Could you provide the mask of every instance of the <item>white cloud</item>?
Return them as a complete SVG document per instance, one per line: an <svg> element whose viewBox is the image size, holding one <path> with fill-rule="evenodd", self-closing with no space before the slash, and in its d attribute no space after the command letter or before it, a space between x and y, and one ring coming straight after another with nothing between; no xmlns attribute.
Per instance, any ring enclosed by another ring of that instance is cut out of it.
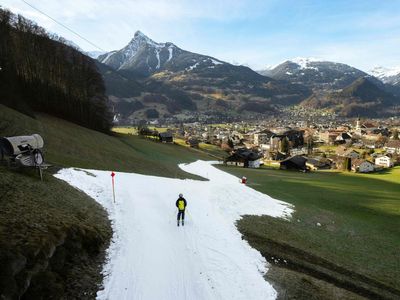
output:
<svg viewBox="0 0 400 300"><path fill-rule="evenodd" d="M367 14L354 13L353 18L346 18L341 15L331 15L326 18L320 27L313 25L323 17L305 14L293 27L286 27L284 22L262 28L249 29L245 26L274 13L274 6L280 4L279 0L262 1L258 0L206 0L200 1L178 0L71 0L67 1L41 0L27 1L106 50L120 49L128 43L137 29L159 42L170 41L184 49L209 55L227 61L232 61L258 69L298 56L311 56L350 64L366 70L377 64L389 66L400 65L398 50L400 46L400 16L394 12L375 12ZM78 44L85 50L93 50L93 47L22 2L14 0L2 0L0 4L35 21L40 25ZM297 30L306 25L306 31Z"/></svg>

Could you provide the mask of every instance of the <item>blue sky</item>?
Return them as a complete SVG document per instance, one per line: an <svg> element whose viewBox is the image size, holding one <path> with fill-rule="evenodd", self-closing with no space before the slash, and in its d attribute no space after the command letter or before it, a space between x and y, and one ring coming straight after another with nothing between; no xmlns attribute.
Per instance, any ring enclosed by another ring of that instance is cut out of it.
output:
<svg viewBox="0 0 400 300"><path fill-rule="evenodd" d="M260 69L294 57L310 57L346 63L367 71L375 66L400 67L400 0L290 0L268 0L262 1L252 0L205 0L201 1L177 0L73 0L66 1L41 0L25 0L82 35L106 51L122 48L129 42L136 30L140 30L156 41L161 42L169 41L186 50L213 56L219 59L234 63L247 65L255 69ZM33 20L50 31L61 35L79 45L83 50L95 50L93 46L80 39L33 9L20 0L0 0L0 5Z"/></svg>

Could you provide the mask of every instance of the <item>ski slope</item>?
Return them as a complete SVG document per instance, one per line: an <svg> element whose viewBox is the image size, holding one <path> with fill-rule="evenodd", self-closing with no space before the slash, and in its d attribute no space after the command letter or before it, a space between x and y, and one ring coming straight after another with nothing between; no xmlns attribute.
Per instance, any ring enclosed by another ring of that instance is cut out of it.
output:
<svg viewBox="0 0 400 300"><path fill-rule="evenodd" d="M266 271L266 262L259 252L252 248L244 241L235 226L235 222L243 215L268 215L276 217L289 217L292 212L290 205L258 192L240 183L238 178L217 169L210 162L199 161L179 166L185 171L205 177L210 181L183 180L127 173L116 173L115 179L116 189L116 203L113 203L110 172L91 170L67 169L60 170L55 176L83 191L100 203L108 211L114 231L112 243L108 251L108 259L103 271L105 276L103 289L98 292L97 299L121 300L126 299L164 299L168 300L193 299L276 299L276 292L270 284L264 280L263 275ZM188 201L184 227L177 227L175 202L180 192Z"/></svg>

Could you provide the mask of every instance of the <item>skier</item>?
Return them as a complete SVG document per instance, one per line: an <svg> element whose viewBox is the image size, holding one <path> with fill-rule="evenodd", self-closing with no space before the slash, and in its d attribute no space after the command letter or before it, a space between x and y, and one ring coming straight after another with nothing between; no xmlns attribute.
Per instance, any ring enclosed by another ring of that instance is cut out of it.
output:
<svg viewBox="0 0 400 300"><path fill-rule="evenodd" d="M187 205L187 201L184 199L182 194L180 192L179 197L176 202L176 207L178 208L177 221L177 226L179 226L179 222L181 217L182 217L182 226L184 226L184 222L185 210Z"/></svg>

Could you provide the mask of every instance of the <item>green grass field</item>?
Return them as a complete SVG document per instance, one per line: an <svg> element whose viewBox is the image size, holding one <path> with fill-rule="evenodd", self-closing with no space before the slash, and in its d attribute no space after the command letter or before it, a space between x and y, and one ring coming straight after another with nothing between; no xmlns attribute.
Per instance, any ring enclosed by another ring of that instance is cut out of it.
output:
<svg viewBox="0 0 400 300"><path fill-rule="evenodd" d="M198 159L210 160L215 159L205 153L171 144L165 144L131 135L114 133L114 136L103 134L48 115L39 115L34 119L10 109L0 104L0 136L11 136L37 133L41 134L45 141L44 152L46 160L56 166L61 166L132 172L169 177L186 178L198 178L179 169L178 164L194 161Z"/></svg>
<svg viewBox="0 0 400 300"><path fill-rule="evenodd" d="M195 151L209 155L215 160L215 159L222 160L229 155L228 154L228 153L224 151L219 147L215 145L203 143L201 142L198 147L197 149L192 149L192 151ZM178 145L186 148L190 148L190 146L186 143L184 139L176 138L174 138L174 143Z"/></svg>
<svg viewBox="0 0 400 300"><path fill-rule="evenodd" d="M336 265L368 277L400 291L400 167L373 174L362 174L331 172L321 172L305 173L268 169L248 169L228 167L222 167L223 170L238 176L246 176L249 181L249 186L273 197L295 205L295 211L293 218L289 221L267 217L245 217L238 224L241 231L248 236L256 234L260 239L264 238L288 245L329 261ZM260 250L268 245L258 244Z"/></svg>

